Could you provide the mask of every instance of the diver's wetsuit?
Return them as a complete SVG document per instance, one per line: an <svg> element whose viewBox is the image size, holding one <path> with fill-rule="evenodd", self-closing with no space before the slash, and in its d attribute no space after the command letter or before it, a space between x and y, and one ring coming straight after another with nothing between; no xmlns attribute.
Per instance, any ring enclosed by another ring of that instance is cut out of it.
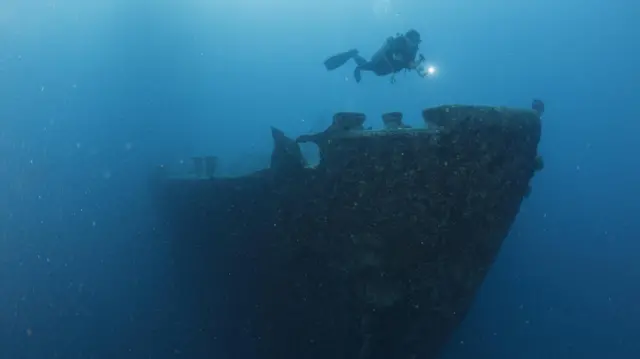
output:
<svg viewBox="0 0 640 359"><path fill-rule="evenodd" d="M325 66L328 70L333 70L345 64L348 60L352 59L356 62L357 66L354 72L354 77L358 83L361 79L361 71L370 71L379 76L383 76L396 73L402 70L410 70L415 68L416 58L418 50L418 44L420 41L419 35L415 30L411 30L405 35L400 35L388 38L383 45L369 61L359 55L358 50L352 50L332 56L324 62Z"/></svg>

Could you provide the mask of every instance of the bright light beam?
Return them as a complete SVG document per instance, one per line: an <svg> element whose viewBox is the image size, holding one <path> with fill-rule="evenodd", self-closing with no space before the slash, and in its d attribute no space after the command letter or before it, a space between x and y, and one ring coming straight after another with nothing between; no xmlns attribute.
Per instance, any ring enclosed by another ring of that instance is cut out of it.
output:
<svg viewBox="0 0 640 359"><path fill-rule="evenodd" d="M419 70L419 73L424 77L432 77L436 76L437 72L438 72L436 67L433 65L428 65L424 64L426 65L421 66Z"/></svg>

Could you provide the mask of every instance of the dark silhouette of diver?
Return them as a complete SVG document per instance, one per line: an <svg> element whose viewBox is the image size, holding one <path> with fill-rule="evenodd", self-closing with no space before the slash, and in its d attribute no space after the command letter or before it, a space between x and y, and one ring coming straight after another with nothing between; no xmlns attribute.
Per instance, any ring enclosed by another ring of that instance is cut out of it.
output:
<svg viewBox="0 0 640 359"><path fill-rule="evenodd" d="M419 45L421 43L420 34L415 30L411 29L404 34L397 34L396 37L389 37L382 46L373 56L369 62L360 55L358 50L354 49L341 53L335 55L325 60L324 64L327 70L331 71L340 67L351 59L355 61L357 65L354 71L354 77L358 84L361 80L361 71L370 71L379 76L384 76L392 74L391 82L395 82L395 74L403 70L417 70L419 75L424 76L424 73L418 70L419 65L425 60L421 54L416 61Z"/></svg>

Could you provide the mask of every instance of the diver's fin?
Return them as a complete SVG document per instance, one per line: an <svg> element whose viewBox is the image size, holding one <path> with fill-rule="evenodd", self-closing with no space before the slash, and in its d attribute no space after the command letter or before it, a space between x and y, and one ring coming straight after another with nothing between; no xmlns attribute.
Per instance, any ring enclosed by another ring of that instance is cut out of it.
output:
<svg viewBox="0 0 640 359"><path fill-rule="evenodd" d="M356 67L355 71L354 69L354 77L357 83L360 83L361 79L361 69L359 67Z"/></svg>
<svg viewBox="0 0 640 359"><path fill-rule="evenodd" d="M355 56L357 56L358 52L355 48L346 52L340 53L330 57L323 62L327 70L334 70L340 67Z"/></svg>

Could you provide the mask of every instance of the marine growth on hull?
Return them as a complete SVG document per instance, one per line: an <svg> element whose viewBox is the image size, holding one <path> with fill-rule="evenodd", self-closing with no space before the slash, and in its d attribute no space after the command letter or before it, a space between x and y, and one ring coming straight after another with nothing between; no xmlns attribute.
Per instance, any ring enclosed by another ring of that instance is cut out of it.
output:
<svg viewBox="0 0 640 359"><path fill-rule="evenodd" d="M270 167L246 176L231 178L215 177L216 159L198 158L191 176L157 175L155 183L162 214L175 233L173 252L185 289L198 292L203 307L193 309L214 319L206 321L206 331L220 343L236 343L220 348L230 359L250 355L266 359L310 358L405 359L434 359L464 317L513 222L524 197L531 193L530 181L543 164L536 150L540 139L542 106L538 104L533 110L492 107L451 105L423 110L424 128L411 128L403 123L403 114L395 112L382 115L384 130L366 130L366 116L359 113L337 113L326 131L293 139L274 127L271 131L274 143ZM307 165L298 145L302 142L317 143L321 161L315 166Z"/></svg>

